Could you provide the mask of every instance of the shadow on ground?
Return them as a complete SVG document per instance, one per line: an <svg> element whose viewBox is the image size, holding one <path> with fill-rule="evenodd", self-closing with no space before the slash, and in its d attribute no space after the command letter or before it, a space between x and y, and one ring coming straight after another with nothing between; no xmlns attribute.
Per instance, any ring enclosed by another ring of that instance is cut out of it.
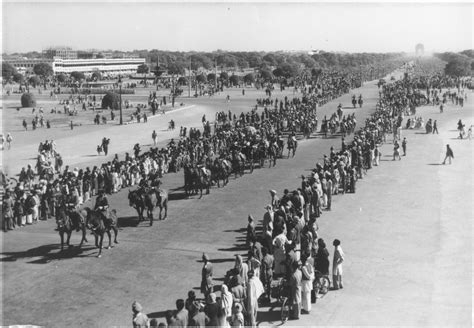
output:
<svg viewBox="0 0 474 328"><path fill-rule="evenodd" d="M65 247L62 252L59 244L50 244L48 245L44 245L30 249L25 251L15 252L7 252L0 254L2 257L0 260L0 262L13 262L21 259L33 259L32 260L26 263L39 264L46 264L54 260L68 259L80 257L90 257L95 256L95 254L85 253L96 249L95 246L80 247L77 245L70 247ZM39 257L39 259L34 259L33 258Z"/></svg>

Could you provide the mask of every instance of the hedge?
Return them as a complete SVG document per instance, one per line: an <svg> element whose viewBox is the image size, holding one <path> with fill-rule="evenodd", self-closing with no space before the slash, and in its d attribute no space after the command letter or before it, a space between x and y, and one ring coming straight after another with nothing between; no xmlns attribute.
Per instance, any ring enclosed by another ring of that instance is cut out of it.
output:
<svg viewBox="0 0 474 328"><path fill-rule="evenodd" d="M24 93L21 97L21 103L22 107L35 107L36 105L36 101L35 96L31 93Z"/></svg>

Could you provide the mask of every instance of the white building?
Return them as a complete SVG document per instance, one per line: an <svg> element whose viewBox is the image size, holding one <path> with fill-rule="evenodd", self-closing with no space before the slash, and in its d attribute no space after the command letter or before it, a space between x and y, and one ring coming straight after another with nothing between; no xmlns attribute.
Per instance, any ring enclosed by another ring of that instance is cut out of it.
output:
<svg viewBox="0 0 474 328"><path fill-rule="evenodd" d="M53 70L55 74L60 73L70 73L76 71L86 73L91 73L96 71L113 74L118 73L136 73L138 66L145 63L145 58L115 58L109 59L105 58L95 59L68 59L54 58L52 65Z"/></svg>

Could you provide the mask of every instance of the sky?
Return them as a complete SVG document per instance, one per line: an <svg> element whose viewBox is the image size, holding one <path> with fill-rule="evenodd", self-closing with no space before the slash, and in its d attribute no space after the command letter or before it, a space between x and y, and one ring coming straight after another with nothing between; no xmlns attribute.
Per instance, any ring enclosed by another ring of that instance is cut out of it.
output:
<svg viewBox="0 0 474 328"><path fill-rule="evenodd" d="M356 52L413 52L416 43L423 43L426 52L458 51L473 48L473 3L368 3L279 3L275 2L259 3L203 3L191 2L165 3L139 1L125 2L120 0L104 2L32 2L20 1L10 2L3 2L2 18L2 53L37 51L53 46L68 46L78 50L84 49L115 50L154 49L176 51L214 51L219 49L233 51L318 50Z"/></svg>

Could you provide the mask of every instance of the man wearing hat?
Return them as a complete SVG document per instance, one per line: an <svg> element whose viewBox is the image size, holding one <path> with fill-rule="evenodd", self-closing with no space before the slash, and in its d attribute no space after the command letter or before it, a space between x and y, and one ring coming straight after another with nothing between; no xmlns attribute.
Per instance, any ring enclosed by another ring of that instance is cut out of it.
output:
<svg viewBox="0 0 474 328"><path fill-rule="evenodd" d="M134 328L145 328L149 327L149 321L147 315L141 312L142 311L142 307L138 302L134 301L132 304L132 314L133 312L132 323Z"/></svg>
<svg viewBox="0 0 474 328"><path fill-rule="evenodd" d="M109 218L108 212L109 204L106 194L105 196L105 192L103 189L99 189L99 194L97 198L96 199L94 210L101 212L103 219L105 224L109 224L110 226L112 219Z"/></svg>
<svg viewBox="0 0 474 328"><path fill-rule="evenodd" d="M258 307L258 300L260 296L264 293L264 288L259 278L256 277L254 272L255 271L251 270L247 273L249 278L247 288L247 306L249 321L249 327L256 327Z"/></svg>
<svg viewBox="0 0 474 328"><path fill-rule="evenodd" d="M4 218L4 231L6 232L15 228L15 223L13 217L13 205L14 207L13 199L11 196L10 190L8 189L4 193L2 207Z"/></svg>
<svg viewBox="0 0 474 328"><path fill-rule="evenodd" d="M213 291L213 283L212 279L213 273L213 268L208 255L204 253L203 252L202 259L204 263L202 270L202 276L201 285L200 289L202 294L206 296Z"/></svg>

